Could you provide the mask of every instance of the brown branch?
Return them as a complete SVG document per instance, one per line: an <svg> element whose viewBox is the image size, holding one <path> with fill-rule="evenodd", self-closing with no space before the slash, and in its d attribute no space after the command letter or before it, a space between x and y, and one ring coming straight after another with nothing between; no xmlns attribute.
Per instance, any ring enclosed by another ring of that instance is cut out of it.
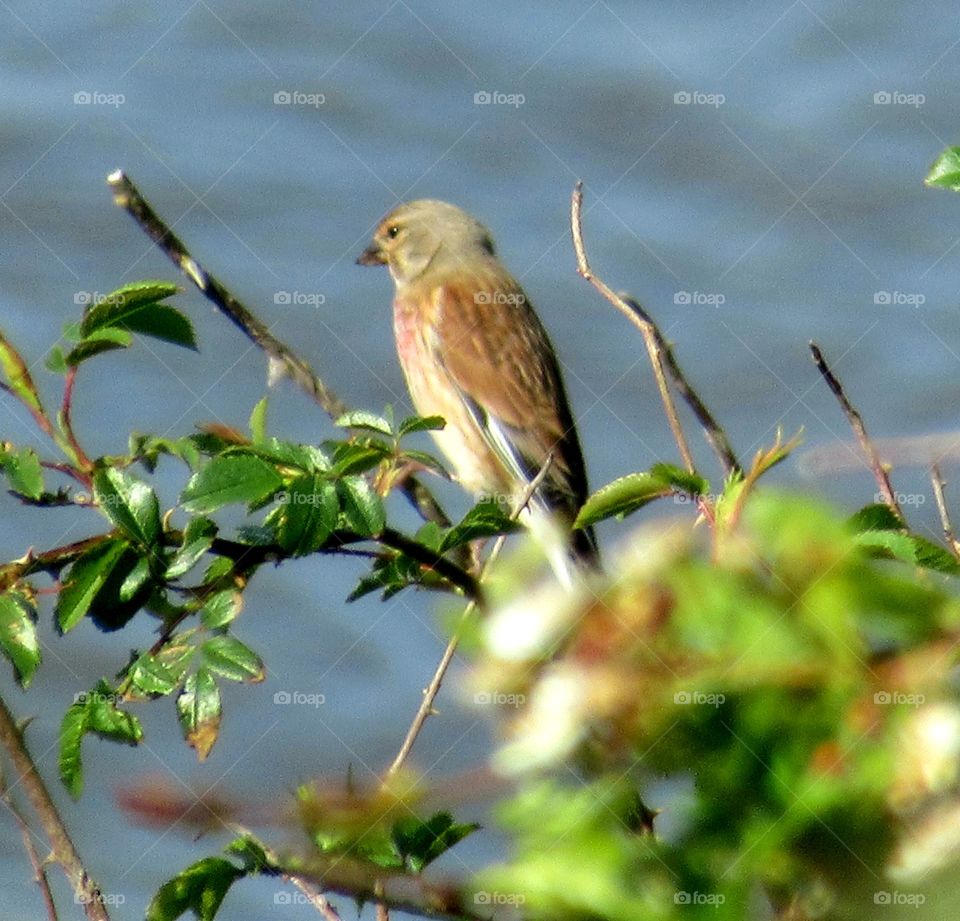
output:
<svg viewBox="0 0 960 921"><path fill-rule="evenodd" d="M895 493L888 474L874 445L868 435L861 416L848 399L839 380L830 369L818 345L812 341L808 344L814 361L819 372L838 401L868 461L878 486L880 495L885 503L901 522L905 523L904 516L896 499Z"/></svg>
<svg viewBox="0 0 960 921"><path fill-rule="evenodd" d="M182 242L152 208L123 170L116 170L107 177L116 204L128 212L141 228L200 291L203 295L256 345L267 354L272 368L280 367L287 376L317 402L334 422L349 411L349 407L313 370L307 362L272 334L267 327L193 257ZM449 520L429 491L411 477L401 488L423 517L442 526L449 526Z"/></svg>
<svg viewBox="0 0 960 921"><path fill-rule="evenodd" d="M740 473L742 469L726 434L700 397L690 384L678 363L671 345L665 338L656 323L639 302L629 295L621 292L620 297L650 328L674 385L702 427L706 438L716 454L725 474Z"/></svg>
<svg viewBox="0 0 960 921"><path fill-rule="evenodd" d="M74 433L71 419L73 391L78 368L75 366L70 368L66 375L65 381L63 401L59 417L60 422L69 452L73 455L72 460L81 468L78 472L82 477L93 469L93 464L81 447ZM85 485L89 485L89 477L87 477Z"/></svg>
<svg viewBox="0 0 960 921"><path fill-rule="evenodd" d="M34 872L34 879L40 889L47 915L50 921L57 921L58 915L44 864L38 854L33 842L32 832L25 818L8 792L4 790L3 800L12 815L20 831L24 847Z"/></svg>
<svg viewBox="0 0 960 921"><path fill-rule="evenodd" d="M585 250L582 231L582 218L583 184L579 180L575 186L571 202L571 226L578 273L586 280L606 299L626 316L640 331L646 346L668 421L684 463L689 472L695 472L695 466L666 379L662 344L653 331L652 324L633 309L602 280L593 274Z"/></svg>
<svg viewBox="0 0 960 921"><path fill-rule="evenodd" d="M83 904L89 921L110 921L99 888L86 872L68 832L30 755L20 730L2 698L0 698L0 745L6 752L14 771L17 786L21 786L51 844L53 858L63 869L73 889L75 898Z"/></svg>
<svg viewBox="0 0 960 921"><path fill-rule="evenodd" d="M954 556L960 559L960 545L956 538L947 507L944 494L945 483L938 464L934 463L931 468L931 480L935 499L945 538Z"/></svg>

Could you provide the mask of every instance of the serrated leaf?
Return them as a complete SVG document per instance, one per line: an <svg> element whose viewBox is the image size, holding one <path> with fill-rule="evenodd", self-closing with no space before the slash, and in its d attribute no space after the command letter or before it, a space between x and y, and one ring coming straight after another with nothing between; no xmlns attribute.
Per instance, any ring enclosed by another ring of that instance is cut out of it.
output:
<svg viewBox="0 0 960 921"><path fill-rule="evenodd" d="M144 589L151 577L150 561L147 557L141 556L136 561L133 567L124 577L119 586L118 597L121 602L130 602Z"/></svg>
<svg viewBox="0 0 960 921"><path fill-rule="evenodd" d="M118 708L116 694L105 682L101 682L94 690L87 695L87 730L103 738L135 746L143 737L142 727L137 717Z"/></svg>
<svg viewBox="0 0 960 921"><path fill-rule="evenodd" d="M381 416L362 410L354 410L340 416L335 423L339 427L374 431L389 436L393 436L393 430L389 421Z"/></svg>
<svg viewBox="0 0 960 921"><path fill-rule="evenodd" d="M26 363L13 345L0 332L0 366L11 392L35 415L46 418L42 404Z"/></svg>
<svg viewBox="0 0 960 921"><path fill-rule="evenodd" d="M233 589L229 589L224 591L218 592L207 599L199 611L201 622L205 628L213 630L223 628L233 621L241 611L243 598L241 593Z"/></svg>
<svg viewBox="0 0 960 921"><path fill-rule="evenodd" d="M145 921L175 921L188 911L192 911L199 921L212 921L231 885L245 875L246 871L223 858L207 857L195 863L161 886L148 907Z"/></svg>
<svg viewBox="0 0 960 921"><path fill-rule="evenodd" d="M100 508L113 524L134 541L146 546L151 546L159 540L161 529L158 499L153 489L146 484L137 480L127 472L118 468L111 467L97 471L93 479L94 495Z"/></svg>
<svg viewBox="0 0 960 921"><path fill-rule="evenodd" d="M195 350L196 342L191 322L183 313L170 305L158 303L176 292L176 286L166 282L142 282L126 286L108 295L87 312L81 324L81 332L86 341L107 330L120 330L126 332L135 332Z"/></svg>
<svg viewBox="0 0 960 921"><path fill-rule="evenodd" d="M337 490L340 498L342 519L347 528L362 536L377 536L386 525L385 511L381 500L364 477L348 476L337 481Z"/></svg>
<svg viewBox="0 0 960 921"><path fill-rule="evenodd" d="M268 399L266 396L259 400L256 404L251 412L248 424L251 435L252 442L256 443L263 442L266 437L266 424L268 403Z"/></svg>
<svg viewBox="0 0 960 921"><path fill-rule="evenodd" d="M258 457L246 453L222 455L215 457L190 479L181 496L181 501L189 511L202 514L214 511L225 505L233 503L253 503L266 499L282 485L282 479L274 467Z"/></svg>
<svg viewBox="0 0 960 921"><path fill-rule="evenodd" d="M648 472L636 472L620 478L602 487L591 495L584 504L579 513L574 524L575 528L584 528L603 520L615 516L622 517L635 511L651 502L674 494L676 490L671 483Z"/></svg>
<svg viewBox="0 0 960 921"><path fill-rule="evenodd" d="M163 696L171 693L177 688L195 652L194 647L180 647L181 654L176 660L167 655L167 662L161 655L153 656L148 653L142 655L131 665L128 676L134 689L145 696Z"/></svg>
<svg viewBox="0 0 960 921"><path fill-rule="evenodd" d="M522 529L521 525L510 517L496 502L490 500L479 503L470 510L461 521L452 527L441 540L439 549L442 553L476 539L514 532Z"/></svg>
<svg viewBox="0 0 960 921"><path fill-rule="evenodd" d="M85 700L69 706L61 722L59 737L59 772L61 781L74 799L79 798L83 785L83 775L81 749L82 739L87 727L87 704Z"/></svg>
<svg viewBox="0 0 960 921"><path fill-rule="evenodd" d="M400 456L400 461L409 461L418 464L426 469L435 473L445 479L450 479L450 473L442 461L433 455L423 451L405 449Z"/></svg>
<svg viewBox="0 0 960 921"><path fill-rule="evenodd" d="M333 452L332 461L332 471L340 476L362 473L374 468L386 458L392 456L392 449L386 444L375 439L370 439L360 442L347 442L338 444Z"/></svg>
<svg viewBox="0 0 960 921"><path fill-rule="evenodd" d="M664 482L674 486L677 490L693 496L704 495L709 492L709 481L697 474L667 463L656 463L650 469L650 474Z"/></svg>
<svg viewBox="0 0 960 921"><path fill-rule="evenodd" d="M960 147L953 146L941 153L931 166L924 180L925 184L931 187L945 188L955 192L960 191Z"/></svg>
<svg viewBox="0 0 960 921"><path fill-rule="evenodd" d="M184 530L183 541L167 567L165 575L167 579L176 579L188 572L202 557L209 550L212 545L218 529L214 522L204 517L197 517L190 520Z"/></svg>
<svg viewBox="0 0 960 921"><path fill-rule="evenodd" d="M12 663L18 683L24 688L28 687L41 660L41 653L36 628L37 614L35 608L25 595L15 589L0 595L0 648Z"/></svg>
<svg viewBox="0 0 960 921"><path fill-rule="evenodd" d="M197 752L198 760L204 761L215 743L218 735L222 712L220 692L213 675L205 668L201 666L196 672L188 676L176 701L176 707L182 731L187 742Z"/></svg>
<svg viewBox="0 0 960 921"><path fill-rule="evenodd" d="M879 503L869 505L857 511L848 521L854 532L875 531L904 531L904 523L888 505Z"/></svg>
<svg viewBox="0 0 960 921"><path fill-rule="evenodd" d="M949 574L960 574L960 562L951 554L943 548L918 535L887 530L885 531L867 531L855 535L854 540L856 544L878 556L893 558L909 564Z"/></svg>
<svg viewBox="0 0 960 921"><path fill-rule="evenodd" d="M398 436L402 437L415 432L424 431L436 431L441 430L445 427L446 423L443 417L438 415L430 416L413 416L403 420L398 427Z"/></svg>
<svg viewBox="0 0 960 921"><path fill-rule="evenodd" d="M107 328L96 331L76 345L64 358L65 363L70 367L74 367L91 358L106 351L128 347L132 342L132 335L124 330Z"/></svg>
<svg viewBox="0 0 960 921"><path fill-rule="evenodd" d="M308 474L291 482L282 495L282 514L276 538L283 549L294 556L303 556L313 552L326 541L336 526L340 507L336 485L327 479L315 474Z"/></svg>
<svg viewBox="0 0 960 921"><path fill-rule="evenodd" d="M39 458L35 451L31 448L24 448L18 451L11 451L4 454L0 452L0 462L5 470L11 487L15 492L34 500L38 499L42 496L44 487L43 472Z"/></svg>
<svg viewBox="0 0 960 921"><path fill-rule="evenodd" d="M413 873L421 873L425 867L466 837L481 827L477 824L456 823L450 813L440 812L423 821L410 817L399 820L392 829L392 836L396 849L405 860Z"/></svg>
<svg viewBox="0 0 960 921"><path fill-rule="evenodd" d="M127 544L121 540L107 540L80 556L71 566L64 585L58 596L55 610L58 628L61 633L65 633L72 629L89 611L97 595L104 586L119 561L127 549Z"/></svg>
<svg viewBox="0 0 960 921"><path fill-rule="evenodd" d="M257 683L264 679L265 671L263 663L259 656L235 637L227 635L212 636L200 649L204 663L209 670L230 680Z"/></svg>
<svg viewBox="0 0 960 921"><path fill-rule="evenodd" d="M306 472L321 472L330 469L330 459L320 448L314 445L295 444L271 437L250 447L250 452L268 461L283 465L302 469Z"/></svg>

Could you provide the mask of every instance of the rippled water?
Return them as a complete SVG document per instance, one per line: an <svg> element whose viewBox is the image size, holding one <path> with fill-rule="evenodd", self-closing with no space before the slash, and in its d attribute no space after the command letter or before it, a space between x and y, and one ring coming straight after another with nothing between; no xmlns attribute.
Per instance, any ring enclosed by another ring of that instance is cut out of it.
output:
<svg viewBox="0 0 960 921"><path fill-rule="evenodd" d="M958 395L958 198L920 185L929 163L955 136L960 52L947 3L644 4L591 2L465 4L401 2L272 6L216 2L79 6L9 2L0 11L4 78L0 101L2 327L32 359L41 359L83 296L143 277L175 277L172 269L110 200L103 177L122 166L204 262L300 350L350 404L373 408L406 400L390 337L388 277L352 264L378 218L400 199L424 196L451 199L484 219L553 334L567 372L594 485L675 454L637 335L576 276L569 238L569 195L577 177L586 182L585 232L594 268L615 287L629 289L658 317L685 367L746 458L782 427L816 445L849 435L807 356L807 339L820 342L875 433L893 435L952 428ZM138 917L157 879L216 847L131 829L113 805L113 785L124 776L170 771L202 787L221 780L238 793L287 788L313 773L369 775L391 758L442 643L431 598L409 594L387 603L342 604L358 571L353 563L310 560L259 576L237 633L266 654L271 675L265 688L228 690L223 738L202 769L180 745L171 706L143 707L149 744L138 752L88 740L89 790L67 814L94 873L127 900L114 917ZM91 452L120 452L130 429L185 433L198 419L242 424L265 387L264 360L191 290L181 298L198 326L200 355L158 345L100 359L83 372L77 394L77 421ZM54 780L56 721L72 694L122 665L129 647L151 640L147 621L108 643L83 627L62 640L47 632L45 665L28 696L3 685L19 715L38 714L29 735L46 777ZM442 774L471 765L487 745L487 727L451 693L423 736L419 762ZM98 524L52 512L26 515L2 496L0 546L7 559L25 552L23 533L38 547L91 534ZM0 906L10 914L37 912L37 897L14 835L0 835ZM323 416L287 385L271 398L271 427L285 438L315 440L331 434ZM865 473L803 483L852 508L871 500L874 487ZM263 883L231 894L222 917L270 916L275 888ZM291 709L272 704L283 688L326 695L324 707ZM23 418L2 401L0 439L31 440ZM160 474L171 503L182 480L172 464ZM462 849L470 860L488 859L496 845L477 842ZM925 490L924 476L908 472L897 482L907 493ZM917 508L916 523L936 532L930 502ZM794 463L776 472L782 483L802 483ZM716 474L708 451L697 445L705 471ZM38 372L51 402L56 380Z"/></svg>

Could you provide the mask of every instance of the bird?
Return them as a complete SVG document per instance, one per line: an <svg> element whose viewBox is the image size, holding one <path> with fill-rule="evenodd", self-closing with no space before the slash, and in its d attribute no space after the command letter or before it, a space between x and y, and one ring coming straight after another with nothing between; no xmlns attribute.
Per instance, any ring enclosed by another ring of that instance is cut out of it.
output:
<svg viewBox="0 0 960 921"><path fill-rule="evenodd" d="M461 208L441 200L423 199L399 204L383 218L356 263L365 266L387 266L394 282L393 321L398 356L415 411L422 416L442 416L446 426L431 433L459 482L478 497L516 503L546 465L546 471L528 503L531 529L543 536L561 529L563 547L546 547L556 575L569 585L575 572L586 572L599 566L598 548L592 528L572 529L575 517L589 494L585 463L554 346L523 288L498 258L492 236L485 226Z"/></svg>

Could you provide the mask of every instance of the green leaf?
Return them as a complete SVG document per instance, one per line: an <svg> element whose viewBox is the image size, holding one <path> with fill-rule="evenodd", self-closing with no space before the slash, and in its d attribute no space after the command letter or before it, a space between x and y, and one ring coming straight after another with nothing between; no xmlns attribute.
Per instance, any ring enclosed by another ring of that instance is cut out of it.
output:
<svg viewBox="0 0 960 921"><path fill-rule="evenodd" d="M218 529L214 522L204 517L197 517L190 520L184 530L182 544L173 557L168 566L165 575L166 579L176 579L188 572L202 557L209 550L212 545Z"/></svg>
<svg viewBox="0 0 960 921"><path fill-rule="evenodd" d="M956 192L960 191L960 147L953 146L941 153L931 166L924 180L926 186L944 188Z"/></svg>
<svg viewBox="0 0 960 921"><path fill-rule="evenodd" d="M117 330L138 333L193 349L197 349L192 324L183 313L169 305L158 303L177 292L176 286L166 282L156 282L150 281L128 285L109 294L86 313L81 324L81 333L86 341L107 330Z"/></svg>
<svg viewBox="0 0 960 921"><path fill-rule="evenodd" d="M648 472L636 472L620 478L602 487L591 495L583 505L574 524L578 528L583 528L613 516L623 517L657 499L672 495L676 492L675 486L667 480Z"/></svg>
<svg viewBox="0 0 960 921"><path fill-rule="evenodd" d="M243 597L241 593L233 589L229 589L217 592L207 599L199 611L200 618L204 627L211 630L223 628L233 621L239 614L241 610Z"/></svg>
<svg viewBox="0 0 960 921"><path fill-rule="evenodd" d="M362 441L356 441L340 443L334 449L332 459L332 471L340 476L365 472L375 467L386 458L392 456L392 449L384 443L375 439L369 439Z"/></svg>
<svg viewBox="0 0 960 921"><path fill-rule="evenodd" d="M282 480L276 468L250 453L221 455L214 458L190 479L181 496L181 501L189 511L202 514L211 512L231 503L253 503L266 499L282 485Z"/></svg>
<svg viewBox="0 0 960 921"><path fill-rule="evenodd" d="M158 499L153 489L119 468L112 467L97 471L93 479L94 495L100 508L117 528L134 541L148 547L155 544L160 539L161 525Z"/></svg>
<svg viewBox="0 0 960 921"><path fill-rule="evenodd" d="M219 635L211 638L202 646L200 651L206 666L209 670L230 680L257 683L264 679L265 671L263 663L259 656L236 638L228 635Z"/></svg>
<svg viewBox="0 0 960 921"><path fill-rule="evenodd" d="M196 672L188 676L176 701L176 707L182 731L187 742L197 753L198 758L201 762L205 760L217 739L222 713L220 693L213 675L202 665Z"/></svg>
<svg viewBox="0 0 960 921"><path fill-rule="evenodd" d="M456 823L450 813L441 812L432 816L425 822L413 817L404 818L395 823L392 830L393 841L398 852L406 861L411 871L415 873L421 873L425 867L466 837L481 827L477 824Z"/></svg>
<svg viewBox="0 0 960 921"><path fill-rule="evenodd" d="M856 533L870 531L904 531L904 523L888 505L881 503L868 505L857 511L849 520L849 524Z"/></svg>
<svg viewBox="0 0 960 921"><path fill-rule="evenodd" d="M268 399L265 395L254 407L251 413L248 423L251 435L251 440L255 443L259 443L264 441L266 437L266 428Z"/></svg>
<svg viewBox="0 0 960 921"><path fill-rule="evenodd" d="M424 431L436 431L441 430L445 427L446 423L442 416L435 415L431 416L413 416L403 420L400 424L398 430L398 436L402 437L415 432Z"/></svg>
<svg viewBox="0 0 960 921"><path fill-rule="evenodd" d="M335 425L342 427L372 431L389 436L393 436L393 430L389 421L382 417L363 410L355 410L343 414L336 420Z"/></svg>
<svg viewBox="0 0 960 921"><path fill-rule="evenodd" d="M13 345L0 332L0 368L12 393L35 415L46 418L42 404L26 363Z"/></svg>
<svg viewBox="0 0 960 921"><path fill-rule="evenodd" d="M488 500L479 503L470 510L461 521L452 527L444 536L440 543L439 550L442 553L476 539L514 532L522 529L521 525L513 519L494 500Z"/></svg>
<svg viewBox="0 0 960 921"><path fill-rule="evenodd" d="M14 491L31 499L37 500L41 497L44 489L43 472L38 455L32 448L24 448L18 451L0 452L0 462L5 470L11 486Z"/></svg>
<svg viewBox="0 0 960 921"><path fill-rule="evenodd" d="M127 550L127 542L120 540L105 540L78 558L71 566L65 583L58 596L55 610L58 628L61 633L65 633L72 629L89 611L97 595L103 588L114 569Z"/></svg>
<svg viewBox="0 0 960 921"><path fill-rule="evenodd" d="M342 517L347 528L362 536L376 536L382 531L386 523L384 507L380 498L365 479L359 476L348 476L337 481L337 488L341 503Z"/></svg>
<svg viewBox="0 0 960 921"><path fill-rule="evenodd" d="M0 595L0 647L13 665L18 683L24 688L28 687L41 660L41 653L36 629L37 613L34 606L23 593L14 589Z"/></svg>
<svg viewBox="0 0 960 921"><path fill-rule="evenodd" d="M207 857L195 863L164 884L155 895L146 912L146 921L175 921L188 911L192 911L199 921L212 921L230 887L247 872L222 857Z"/></svg>
<svg viewBox="0 0 960 921"><path fill-rule="evenodd" d="M704 495L709 492L709 482L698 474L690 472L676 466L664 463L658 463L651 466L650 473L656 478L675 487L679 491L686 493L692 496Z"/></svg>
<svg viewBox="0 0 960 921"><path fill-rule="evenodd" d="M875 556L897 559L903 562L939 572L950 574L960 574L960 562L945 549L920 536L896 531L866 531L854 536L855 543L871 552Z"/></svg>
<svg viewBox="0 0 960 921"><path fill-rule="evenodd" d="M131 665L128 676L134 689L147 697L162 696L172 693L179 685L197 650L191 645L172 644L166 646L156 657L145 652Z"/></svg>
<svg viewBox="0 0 960 921"><path fill-rule="evenodd" d="M60 746L59 757L59 772L61 780L74 799L79 798L83 785L83 776L81 750L82 739L88 725L88 713L86 700L82 699L69 707L65 713L61 723L59 739Z"/></svg>
<svg viewBox="0 0 960 921"><path fill-rule="evenodd" d="M87 714L86 731L94 733L103 738L131 745L135 745L140 742L143 736L142 726L136 716L117 708L118 699L115 691L105 682L100 682L94 690L86 695Z"/></svg>
<svg viewBox="0 0 960 921"><path fill-rule="evenodd" d="M64 360L68 366L73 367L103 352L121 348L129 347L132 342L132 337L130 333L120 329L105 328L96 331L76 345L66 356Z"/></svg>
<svg viewBox="0 0 960 921"><path fill-rule="evenodd" d="M55 345L50 351L44 362L45 367L52 372L56 374L66 374L69 368L64 351L59 345Z"/></svg>
<svg viewBox="0 0 960 921"><path fill-rule="evenodd" d="M277 533L277 539L283 549L294 556L303 556L312 553L327 540L335 528L340 508L336 485L329 480L316 474L307 474L291 482L281 497L282 515Z"/></svg>

